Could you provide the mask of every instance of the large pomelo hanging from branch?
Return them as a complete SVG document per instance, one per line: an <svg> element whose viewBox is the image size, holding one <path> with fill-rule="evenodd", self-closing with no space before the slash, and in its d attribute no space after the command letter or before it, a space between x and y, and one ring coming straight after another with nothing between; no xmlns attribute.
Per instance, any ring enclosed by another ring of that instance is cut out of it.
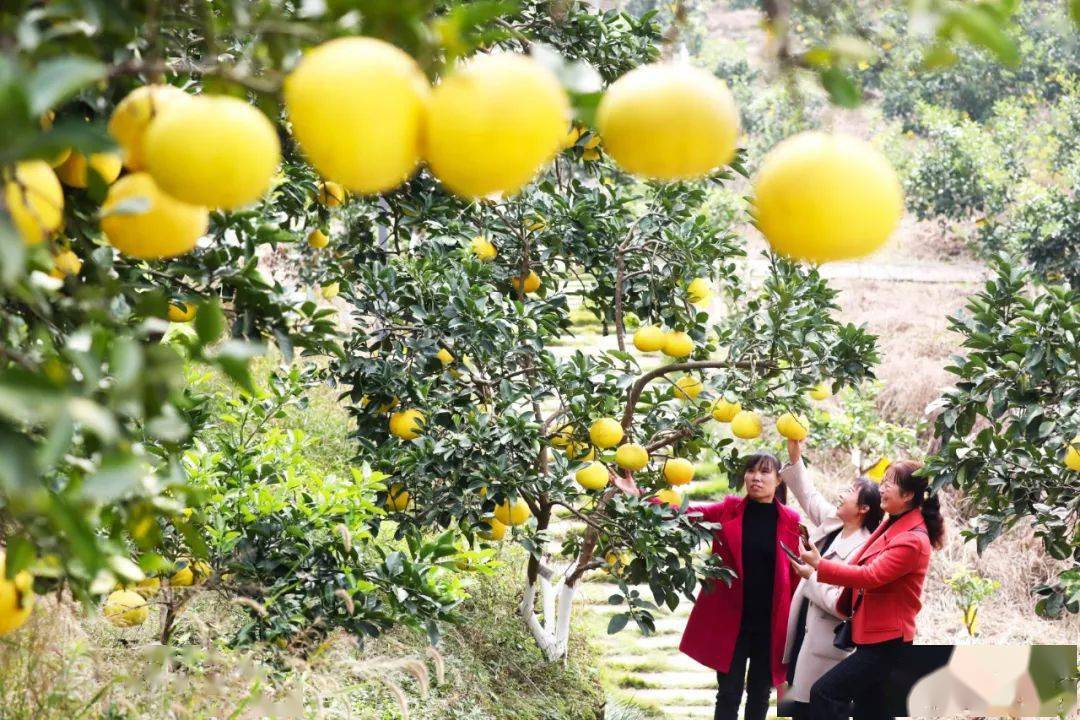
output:
<svg viewBox="0 0 1080 720"><path fill-rule="evenodd" d="M862 257L875 251L885 242L896 227L903 213L903 193L899 179L888 160L869 143L848 135L805 132L784 140L767 153L755 178L753 207L757 225L775 251L790 258L818 263Z"/></svg>
<svg viewBox="0 0 1080 720"><path fill-rule="evenodd" d="M597 111L597 125L605 147L618 164L635 175L658 180L682 180L704 176L733 160L740 129L739 115L733 96L723 81L702 69L678 63L657 63L636 68L613 83L603 96Z"/></svg>
<svg viewBox="0 0 1080 720"><path fill-rule="evenodd" d="M349 37L326 42L308 52L285 81L284 92L286 111L293 133L307 158L324 177L343 185L353 192L369 194L389 191L409 178L419 163L426 105L430 92L428 81L412 57L390 44L373 38Z"/></svg>
<svg viewBox="0 0 1080 720"><path fill-rule="evenodd" d="M425 155L432 172L453 192L469 199L496 193L512 194L530 181L536 174L563 146L570 114L567 96L553 73L536 61L526 56L500 53L475 57L444 78L432 94L426 131Z"/></svg>

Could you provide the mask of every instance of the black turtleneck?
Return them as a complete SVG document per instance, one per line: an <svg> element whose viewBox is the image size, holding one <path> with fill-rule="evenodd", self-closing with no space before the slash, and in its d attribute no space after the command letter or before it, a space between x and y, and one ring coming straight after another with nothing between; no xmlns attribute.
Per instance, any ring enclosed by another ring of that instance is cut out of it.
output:
<svg viewBox="0 0 1080 720"><path fill-rule="evenodd" d="M775 502L763 503L751 500L746 503L742 531L743 599L742 630L768 631L771 627L772 601L777 545L777 526L778 512Z"/></svg>

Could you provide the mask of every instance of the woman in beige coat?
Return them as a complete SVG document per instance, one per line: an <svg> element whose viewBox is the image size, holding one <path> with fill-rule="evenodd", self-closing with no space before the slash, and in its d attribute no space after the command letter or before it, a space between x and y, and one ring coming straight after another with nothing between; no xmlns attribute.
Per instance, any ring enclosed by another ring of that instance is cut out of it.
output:
<svg viewBox="0 0 1080 720"><path fill-rule="evenodd" d="M788 666L788 689L783 695L783 703L779 709L782 715L798 718L805 710L813 683L851 653L833 647L835 627L841 620L835 605L843 588L818 582L812 568L804 564L793 564L802 579L792 596L784 658ZM788 440L789 463L780 473L781 478L815 527L810 533L810 542L817 546L823 556L843 563L863 546L883 518L878 485L863 476L856 480L838 504L830 503L814 486L802 460L802 441Z"/></svg>

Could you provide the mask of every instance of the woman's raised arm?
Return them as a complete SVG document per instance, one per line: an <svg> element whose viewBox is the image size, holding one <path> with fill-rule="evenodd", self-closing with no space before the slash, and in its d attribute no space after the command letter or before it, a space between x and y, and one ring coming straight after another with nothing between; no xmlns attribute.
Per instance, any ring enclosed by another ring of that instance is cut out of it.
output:
<svg viewBox="0 0 1080 720"><path fill-rule="evenodd" d="M802 451L803 441L789 440L788 444L789 464L781 470L780 477L794 495L797 501L809 518L815 525L820 526L826 521L836 517L837 511L836 506L828 501L816 488L811 480L802 460Z"/></svg>

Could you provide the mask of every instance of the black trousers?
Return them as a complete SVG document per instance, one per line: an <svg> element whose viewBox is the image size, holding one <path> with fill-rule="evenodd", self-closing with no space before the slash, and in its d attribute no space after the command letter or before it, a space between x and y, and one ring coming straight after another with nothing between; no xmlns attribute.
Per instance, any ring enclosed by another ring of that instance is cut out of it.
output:
<svg viewBox="0 0 1080 720"><path fill-rule="evenodd" d="M884 705L884 684L905 645L911 645L898 638L882 643L858 646L855 652L840 662L816 681L811 690L808 711L806 715L808 720L844 720L850 716L857 720L882 720L889 717Z"/></svg>
<svg viewBox="0 0 1080 720"><path fill-rule="evenodd" d="M765 720L768 711L771 686L771 635L768 627L760 629L742 628L737 639L730 667L728 673L718 673L718 689L714 720L736 720L744 689L746 693L745 720Z"/></svg>

